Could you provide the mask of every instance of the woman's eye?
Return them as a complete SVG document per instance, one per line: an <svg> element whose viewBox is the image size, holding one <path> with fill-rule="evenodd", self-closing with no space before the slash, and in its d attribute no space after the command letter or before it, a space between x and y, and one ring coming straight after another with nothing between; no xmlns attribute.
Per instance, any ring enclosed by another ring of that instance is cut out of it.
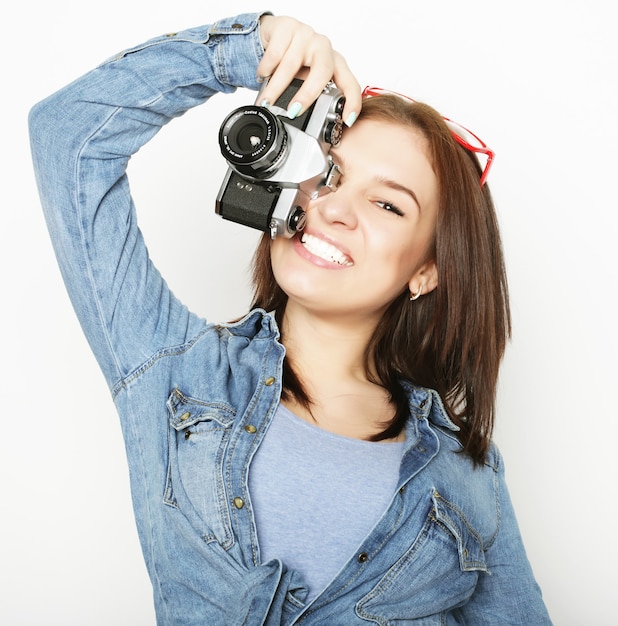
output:
<svg viewBox="0 0 618 626"><path fill-rule="evenodd" d="M389 202L385 201L375 201L375 204L380 207L399 216L403 216L405 214L397 206Z"/></svg>

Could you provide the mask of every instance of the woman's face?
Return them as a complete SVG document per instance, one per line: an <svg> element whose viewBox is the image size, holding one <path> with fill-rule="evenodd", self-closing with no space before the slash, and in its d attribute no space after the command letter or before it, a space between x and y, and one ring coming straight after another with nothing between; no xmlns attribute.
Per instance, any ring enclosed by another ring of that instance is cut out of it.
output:
<svg viewBox="0 0 618 626"><path fill-rule="evenodd" d="M436 266L430 254L435 229L438 201L437 180L426 154L426 140L413 129L382 121L362 120L345 132L342 143L330 152L343 173L338 188L312 201L307 209L307 223L303 232L291 239L278 238L272 243L271 256L275 278L291 301L322 314L355 315L377 319L394 299L406 290L416 293L421 285L425 294L435 288L437 281Z"/></svg>

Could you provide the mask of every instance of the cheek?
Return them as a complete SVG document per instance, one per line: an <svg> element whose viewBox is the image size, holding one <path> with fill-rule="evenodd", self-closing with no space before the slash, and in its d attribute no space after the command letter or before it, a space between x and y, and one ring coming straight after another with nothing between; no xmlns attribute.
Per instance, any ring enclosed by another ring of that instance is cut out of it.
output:
<svg viewBox="0 0 618 626"><path fill-rule="evenodd" d="M294 260L292 248L293 244L291 239L278 237L271 243L270 252L270 258L272 270L276 281L280 287L286 290L285 285L290 278L290 273L293 273L292 265Z"/></svg>
<svg viewBox="0 0 618 626"><path fill-rule="evenodd" d="M378 265L384 267L391 267L393 272L398 273L414 267L423 254L424 250L424 243L417 233L397 231L396 232L380 233L373 233L373 238L374 242L372 247L375 252L374 258L378 261Z"/></svg>
<svg viewBox="0 0 618 626"><path fill-rule="evenodd" d="M425 242L415 241L406 245L398 245L392 242L389 250L385 252L381 266L384 271L382 278L384 286L399 293L402 290L406 290L411 279L425 263L427 254Z"/></svg>
<svg viewBox="0 0 618 626"><path fill-rule="evenodd" d="M293 251L294 240L292 238L276 237L270 244L270 255L273 266L283 263L286 257L289 263L290 255Z"/></svg>

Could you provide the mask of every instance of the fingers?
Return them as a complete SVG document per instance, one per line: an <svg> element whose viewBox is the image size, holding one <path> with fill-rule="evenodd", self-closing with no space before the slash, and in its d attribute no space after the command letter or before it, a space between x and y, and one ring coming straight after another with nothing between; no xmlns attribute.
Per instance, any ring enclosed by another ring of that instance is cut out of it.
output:
<svg viewBox="0 0 618 626"><path fill-rule="evenodd" d="M260 102L274 103L296 76L301 76L304 81L288 108L288 114L292 117L299 115L316 100L330 80L334 80L346 97L346 103L343 113L343 120L350 126L360 111L361 105L360 86L342 56L334 50L328 38L315 32L312 28L292 18L286 17L262 16L260 33L265 53L258 67L258 76L270 77L269 81L260 94Z"/></svg>
<svg viewBox="0 0 618 626"><path fill-rule="evenodd" d="M339 53L335 53L336 57L335 69L333 75L333 80L338 87L344 94L346 98L346 102L342 116L346 125L351 126L357 118L362 106L362 88L349 68L345 60Z"/></svg>
<svg viewBox="0 0 618 626"><path fill-rule="evenodd" d="M272 76L278 68L281 74L289 66L298 68L304 62L304 48L309 46L312 38L315 33L310 27L299 22L293 18L285 17L262 16L260 23L260 34L264 50L264 54L257 70L258 76L267 77Z"/></svg>

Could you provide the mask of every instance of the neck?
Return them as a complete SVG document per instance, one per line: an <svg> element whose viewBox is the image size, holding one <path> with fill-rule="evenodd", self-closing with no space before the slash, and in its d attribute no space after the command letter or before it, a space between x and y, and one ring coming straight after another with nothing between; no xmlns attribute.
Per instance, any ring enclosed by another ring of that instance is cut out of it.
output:
<svg viewBox="0 0 618 626"><path fill-rule="evenodd" d="M284 314L282 324L282 337L289 357L299 372L311 373L310 379L321 372L328 377L330 373L335 374L337 379L345 377L366 379L365 372L365 355L368 344L375 329L376 320L325 314L317 314L289 301Z"/></svg>
<svg viewBox="0 0 618 626"><path fill-rule="evenodd" d="M289 360L311 401L310 408L291 396L284 401L287 407L300 417L338 434L364 439L370 438L383 430L385 424L393 418L395 408L391 403L389 391L370 379L374 378L371 360L368 372L365 363L365 355L368 344L375 329L375 321L367 319L316 314L289 301L282 322L282 336Z"/></svg>

